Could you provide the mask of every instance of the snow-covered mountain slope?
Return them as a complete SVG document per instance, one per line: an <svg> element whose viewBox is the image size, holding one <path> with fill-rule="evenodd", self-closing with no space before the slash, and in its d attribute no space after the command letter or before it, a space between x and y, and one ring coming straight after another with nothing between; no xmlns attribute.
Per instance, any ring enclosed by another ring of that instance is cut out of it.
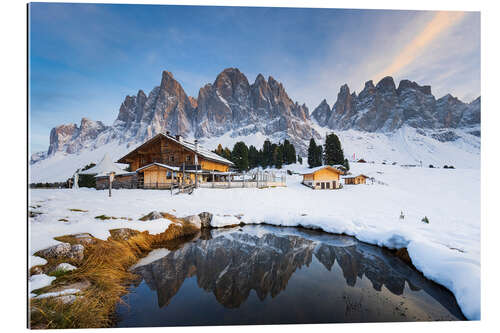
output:
<svg viewBox="0 0 500 333"><path fill-rule="evenodd" d="M446 165L452 165L456 168L471 168L476 169L480 167L480 138L463 132L459 133L461 137L453 141L442 142L432 137L440 131L426 132L420 132L416 129L409 127L404 127L392 133L371 133L353 130L341 131L334 131L339 137L343 146L345 156L350 160L362 158L368 162L383 163L391 164L395 162L399 165L407 164L414 165L420 165L421 160L423 166L427 167L431 164L436 167L442 167ZM81 150L78 154L71 154L59 152L42 160L30 165L30 183L64 181L73 175L76 170L92 162L96 163L100 161L106 152L110 154L111 158L115 161L136 147L139 143L134 145L122 144L115 141L103 145L93 150L90 148ZM248 145L253 145L260 149L267 138L274 142L285 139L278 136L266 136L259 132L245 136L235 136L235 132L229 132L219 137L214 137L200 140L201 145L211 150L215 149L218 144L231 149L236 142L242 141ZM314 129L323 137L332 130L315 125ZM308 161L304 155L304 165ZM323 144L321 139L316 143Z"/></svg>

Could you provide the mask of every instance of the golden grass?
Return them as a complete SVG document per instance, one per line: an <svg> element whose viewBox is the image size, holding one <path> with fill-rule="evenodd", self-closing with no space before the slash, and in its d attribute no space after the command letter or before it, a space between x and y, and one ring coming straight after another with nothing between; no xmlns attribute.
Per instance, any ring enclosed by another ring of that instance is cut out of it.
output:
<svg viewBox="0 0 500 333"><path fill-rule="evenodd" d="M79 264L77 269L61 276L50 286L42 289L46 292L58 287L81 281L89 281L91 286L81 292L73 303L65 304L55 298L31 299L30 303L31 307L30 324L32 328L86 328L111 327L114 323L114 315L117 303L121 301L120 297L127 292L127 284L134 280L135 276L128 271L129 267L156 247L174 247L179 245L179 239L199 233L199 229L173 216L168 216L180 224L171 224L165 232L155 235L151 235L147 232L142 232L135 235L126 240L116 240L109 238L105 241L98 240L93 244L86 246L84 261ZM75 239L70 236L57 237L58 240L74 243ZM50 266L57 263L49 262Z"/></svg>

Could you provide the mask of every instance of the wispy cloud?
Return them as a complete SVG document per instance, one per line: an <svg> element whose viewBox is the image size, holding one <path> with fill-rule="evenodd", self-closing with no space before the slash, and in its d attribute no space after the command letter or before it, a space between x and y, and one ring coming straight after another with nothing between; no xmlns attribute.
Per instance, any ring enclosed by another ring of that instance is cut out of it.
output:
<svg viewBox="0 0 500 333"><path fill-rule="evenodd" d="M385 76L393 76L399 73L415 61L418 57L435 39L448 30L454 25L459 23L464 18L465 14L464 12L437 12L432 19L409 43L404 46L400 52L392 61L389 66L388 66L376 74L374 78L378 80Z"/></svg>

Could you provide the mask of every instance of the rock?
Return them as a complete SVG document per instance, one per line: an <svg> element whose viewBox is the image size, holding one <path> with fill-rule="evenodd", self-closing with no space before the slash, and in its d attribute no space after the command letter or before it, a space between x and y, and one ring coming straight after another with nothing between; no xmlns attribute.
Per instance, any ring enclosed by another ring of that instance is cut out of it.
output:
<svg viewBox="0 0 500 333"><path fill-rule="evenodd" d="M80 244L75 244L71 246L71 249L69 254L69 258L79 261L83 260L84 256L84 246Z"/></svg>
<svg viewBox="0 0 500 333"><path fill-rule="evenodd" d="M83 260L84 256L84 246L80 244L71 245L68 243L62 243L51 247L44 250L39 251L36 255L40 256L47 259L72 259L78 261Z"/></svg>
<svg viewBox="0 0 500 333"><path fill-rule="evenodd" d="M74 237L74 241L78 243L79 244L85 245L89 245L97 243L97 241L91 234L87 233L81 233L72 235L70 235Z"/></svg>
<svg viewBox="0 0 500 333"><path fill-rule="evenodd" d="M54 259L67 258L71 250L71 244L67 243L61 243L40 251L35 255L37 255L46 259Z"/></svg>
<svg viewBox="0 0 500 333"><path fill-rule="evenodd" d="M203 212L199 214L198 214L201 224L201 228L211 228L211 221L213 216L214 215L208 212Z"/></svg>
<svg viewBox="0 0 500 333"><path fill-rule="evenodd" d="M44 273L43 269L39 266L34 266L36 267L32 267L30 271L31 275L43 274Z"/></svg>
<svg viewBox="0 0 500 333"><path fill-rule="evenodd" d="M184 217L183 220L188 223L193 225L200 229L201 229L202 225L201 219L199 215L189 215L191 216Z"/></svg>
<svg viewBox="0 0 500 333"><path fill-rule="evenodd" d="M139 220L144 221L148 221L152 220L159 219L163 218L163 216L160 212L156 211L153 211L148 214L140 218Z"/></svg>
<svg viewBox="0 0 500 333"><path fill-rule="evenodd" d="M113 229L109 230L110 234L111 234L110 238L114 240L123 241L125 241L129 239L134 236L138 235L140 233L139 231L128 228L120 228L118 229Z"/></svg>
<svg viewBox="0 0 500 333"><path fill-rule="evenodd" d="M60 301L64 304L70 304L74 302L77 298L77 296L75 295L64 295L56 298L56 299Z"/></svg>
<svg viewBox="0 0 500 333"><path fill-rule="evenodd" d="M71 271L76 269L78 268L68 263L59 263L61 264L57 265L54 271L62 271L66 272L67 271Z"/></svg>

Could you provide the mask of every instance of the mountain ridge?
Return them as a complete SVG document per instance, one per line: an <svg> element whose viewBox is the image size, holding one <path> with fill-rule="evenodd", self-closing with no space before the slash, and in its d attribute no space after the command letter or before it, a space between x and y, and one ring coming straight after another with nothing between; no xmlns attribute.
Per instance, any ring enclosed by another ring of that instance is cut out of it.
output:
<svg viewBox="0 0 500 333"><path fill-rule="evenodd" d="M465 103L449 94L437 99L432 95L431 87L408 80L401 80L397 88L393 77L384 77L375 86L372 80L366 81L364 89L358 95L350 90L347 84L341 86L335 102L331 108L325 98L311 113L305 104L301 105L289 97L283 85L270 75L267 80L259 73L252 84L238 68L225 68L214 81L200 88L197 98L187 95L182 86L174 77L171 72L163 71L160 83L147 94L141 89L134 95L127 95L120 106L116 119L111 126L83 117L79 126L73 123L56 126L51 131L48 151L33 154L30 162L35 163L59 153L74 154L86 150L93 150L112 142L131 146L144 141L161 132L169 132L204 140L223 136L230 133L231 137L238 137L259 134L277 141L287 138L295 145L299 154L305 155L309 138L321 139L320 131L316 130L316 124L330 130L350 130L389 133L405 126L413 127L439 141L445 142L457 140L460 136L458 129L465 129L467 133L480 137L480 97L470 103Z"/></svg>

